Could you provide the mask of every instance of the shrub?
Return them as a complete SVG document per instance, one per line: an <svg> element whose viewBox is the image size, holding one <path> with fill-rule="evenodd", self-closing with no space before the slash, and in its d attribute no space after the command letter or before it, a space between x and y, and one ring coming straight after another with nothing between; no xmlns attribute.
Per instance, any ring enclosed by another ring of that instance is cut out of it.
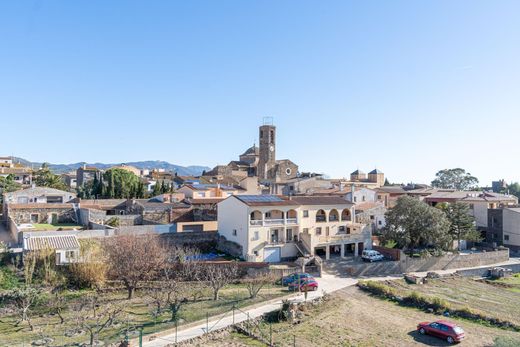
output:
<svg viewBox="0 0 520 347"><path fill-rule="evenodd" d="M391 297L395 297L397 294L396 290L393 288L380 282L374 281L359 281L358 283L358 287L373 294L389 298Z"/></svg>
<svg viewBox="0 0 520 347"><path fill-rule="evenodd" d="M494 339L494 347L515 347L520 346L520 339L515 339L511 337L501 336L499 336Z"/></svg>
<svg viewBox="0 0 520 347"><path fill-rule="evenodd" d="M0 267L0 289L7 289L7 290L16 288L20 286L20 282L19 280L11 269L7 267Z"/></svg>

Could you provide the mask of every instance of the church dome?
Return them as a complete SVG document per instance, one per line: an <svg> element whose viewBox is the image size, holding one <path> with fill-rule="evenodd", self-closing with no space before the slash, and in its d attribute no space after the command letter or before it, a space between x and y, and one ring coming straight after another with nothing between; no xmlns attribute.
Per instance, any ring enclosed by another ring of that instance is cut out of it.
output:
<svg viewBox="0 0 520 347"><path fill-rule="evenodd" d="M253 146L249 148L242 154L242 156L259 155L259 148L257 146Z"/></svg>

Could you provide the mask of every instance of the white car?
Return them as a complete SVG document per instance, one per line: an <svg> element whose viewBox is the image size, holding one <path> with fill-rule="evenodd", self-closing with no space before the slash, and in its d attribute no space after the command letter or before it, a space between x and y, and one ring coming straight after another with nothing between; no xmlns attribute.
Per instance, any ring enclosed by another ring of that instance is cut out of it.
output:
<svg viewBox="0 0 520 347"><path fill-rule="evenodd" d="M382 261L384 258L384 256L380 253L378 251L372 250L364 250L362 253L362 259L366 261L372 262L377 261Z"/></svg>

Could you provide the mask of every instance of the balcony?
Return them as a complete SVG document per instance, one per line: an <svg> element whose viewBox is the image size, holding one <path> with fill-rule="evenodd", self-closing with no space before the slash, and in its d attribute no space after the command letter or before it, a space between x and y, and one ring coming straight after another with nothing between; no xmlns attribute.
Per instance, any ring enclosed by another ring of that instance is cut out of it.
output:
<svg viewBox="0 0 520 347"><path fill-rule="evenodd" d="M326 216L321 216L317 215L316 218L316 222L325 222L327 221Z"/></svg>
<svg viewBox="0 0 520 347"><path fill-rule="evenodd" d="M265 219L263 225L266 226L280 225L284 225L285 224L285 220L283 219Z"/></svg>
<svg viewBox="0 0 520 347"><path fill-rule="evenodd" d="M274 219L254 220L250 220L250 225L253 226L268 226L289 225L295 225L299 224L297 218L289 218L285 219Z"/></svg>

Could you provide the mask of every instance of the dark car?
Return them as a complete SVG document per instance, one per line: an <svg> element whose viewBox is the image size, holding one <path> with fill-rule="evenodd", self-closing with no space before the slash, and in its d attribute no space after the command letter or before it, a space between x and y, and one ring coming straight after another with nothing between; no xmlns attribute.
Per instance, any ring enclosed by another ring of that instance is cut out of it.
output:
<svg viewBox="0 0 520 347"><path fill-rule="evenodd" d="M294 282L298 279L313 279L313 278L310 274L306 273L295 273L293 274L292 274L283 278L282 281L282 285L285 286L289 285Z"/></svg>
<svg viewBox="0 0 520 347"><path fill-rule="evenodd" d="M440 320L431 323L427 322L423 322L418 324L417 329L420 334L426 334L440 338L445 340L451 344L462 341L465 337L465 333L463 329L457 325L453 323L444 320Z"/></svg>
<svg viewBox="0 0 520 347"><path fill-rule="evenodd" d="M306 292L309 291L314 291L318 290L318 284L316 280L314 279L300 279L300 281L295 281L290 284L289 285L289 290L296 291Z"/></svg>

